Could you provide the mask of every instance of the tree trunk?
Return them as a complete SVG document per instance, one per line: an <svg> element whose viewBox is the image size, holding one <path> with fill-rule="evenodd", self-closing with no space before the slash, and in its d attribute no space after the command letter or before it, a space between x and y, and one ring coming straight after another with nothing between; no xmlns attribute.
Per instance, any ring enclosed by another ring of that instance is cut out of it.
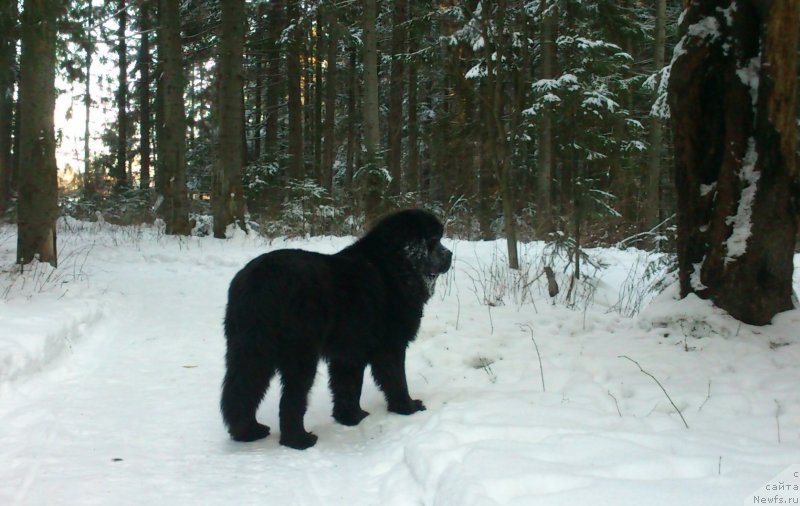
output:
<svg viewBox="0 0 800 506"><path fill-rule="evenodd" d="M796 161L796 103L799 8L795 0L775 0L769 3L752 0L742 0L724 10L715 2L692 2L684 16L682 50L674 60L668 89L675 146L678 228L677 244L681 295L695 294L707 298L739 320L753 324L767 324L777 312L791 309L793 254L798 224L796 202L800 194Z"/></svg>
<svg viewBox="0 0 800 506"><path fill-rule="evenodd" d="M217 65L218 71L219 150L213 178L212 205L214 237L224 238L227 225L235 221L242 229L246 230L244 220L244 201L242 187L241 174L244 163L243 157L244 149L244 118L242 105L244 80L243 67L244 37L247 25L244 0L231 0L222 3L222 15L219 54Z"/></svg>
<svg viewBox="0 0 800 506"><path fill-rule="evenodd" d="M19 176L20 140L20 131L21 105L18 98L14 105L13 124L12 157L11 162L11 189L18 189ZM18 77L18 86L19 82L20 77Z"/></svg>
<svg viewBox="0 0 800 506"><path fill-rule="evenodd" d="M19 92L20 110L20 135L17 263L27 264L36 259L57 266L56 223L58 212L58 195L54 124L57 15L64 10L64 6L57 0L26 0L21 18L21 75Z"/></svg>
<svg viewBox="0 0 800 506"><path fill-rule="evenodd" d="M150 0L140 0L139 9L139 26L141 33L141 39L138 64L140 75L139 88L140 110L140 189L147 189L150 185L151 148L150 141L152 126L150 107L150 85L151 81L150 68L152 61L150 50L150 32L151 28L150 17Z"/></svg>
<svg viewBox="0 0 800 506"><path fill-rule="evenodd" d="M162 64L157 60L155 67L156 85L154 101L154 117L155 121L154 128L154 143L155 161L153 178L154 180L154 187L156 195L165 196L164 187L164 175L161 162L162 149L161 142L164 137L164 87L162 84ZM156 21L160 24L160 16L156 16Z"/></svg>
<svg viewBox="0 0 800 506"><path fill-rule="evenodd" d="M195 149L196 132L197 128L197 123L195 116L203 117L202 104L202 100L198 108L198 87L196 77L196 69L200 76L200 81L202 85L202 70L205 64L196 65L192 62L187 69L187 88L185 94L188 101L189 112L186 116L187 136L188 149L191 151Z"/></svg>
<svg viewBox="0 0 800 506"><path fill-rule="evenodd" d="M286 24L286 20L284 15L285 5L285 0L270 0L267 15L267 29L265 47L267 66L266 88L264 103L264 146L263 150L265 155L274 159L277 152L278 135L281 97L285 95L283 84L283 76L281 70L281 50L279 41Z"/></svg>
<svg viewBox="0 0 800 506"><path fill-rule="evenodd" d="M258 3L256 10L256 22L255 20L256 41L251 41L251 45L253 49L254 70L255 76L253 95L253 155L256 160L260 159L262 155L263 116L264 80L264 62L266 58L265 44L266 32L265 14L267 7L267 3Z"/></svg>
<svg viewBox="0 0 800 506"><path fill-rule="evenodd" d="M660 221L660 190L661 168L662 136L662 129L661 118L651 114L650 123L650 137L649 158L646 195L644 210L644 220L645 230L649 230L658 225ZM659 75L664 65L665 53L665 34L666 0L656 0L656 9L654 69L657 76ZM654 95L658 93L660 77L657 77L654 89Z"/></svg>
<svg viewBox="0 0 800 506"><path fill-rule="evenodd" d="M315 38L314 71L314 109L313 114L314 118L313 131L314 153L314 171L318 180L324 187L323 162L322 140L323 128L322 112L323 96L323 78L322 63L324 54L323 49L324 38L322 32L322 27L324 26L323 15L324 7L318 7L317 18L317 25L319 28Z"/></svg>
<svg viewBox="0 0 800 506"><path fill-rule="evenodd" d="M183 96L185 78L183 72L179 9L179 0L159 0L158 52L161 74L158 84L161 93L163 126L159 130L158 146L159 152L158 160L160 176L163 185L164 213L167 234L188 235L191 229L188 217L188 201L186 189L186 162L185 158L186 146L186 123Z"/></svg>
<svg viewBox="0 0 800 506"><path fill-rule="evenodd" d="M361 172L364 203L365 222L370 223L379 215L382 195L382 178L380 174L380 156L378 151L380 146L378 70L377 57L376 6L376 0L365 0L363 4L363 11L364 47L363 51L364 79L363 118L364 124L364 139L366 159L364 166L360 168Z"/></svg>
<svg viewBox="0 0 800 506"><path fill-rule="evenodd" d="M510 112L509 147L511 168L524 168L532 157L529 153L532 146L528 139L526 127L523 123L523 111L529 106L529 101L534 52L531 42L533 38L533 27L527 16L520 16L515 19L514 30L523 33L518 46L513 44L514 49L509 49L512 54L518 51L521 62L513 67L513 91L512 108ZM514 195L514 209L517 210L518 203L533 201L530 184L516 184ZM524 181L527 170L523 169L518 171L518 175L511 175L512 184L516 179Z"/></svg>
<svg viewBox="0 0 800 506"><path fill-rule="evenodd" d="M479 236L481 240L488 241L496 238L492 225L497 215L495 203L497 198L498 179L494 162L494 145L496 141L492 133L494 129L490 126L494 124L491 109L491 102L481 99L479 110L481 123L488 126L480 131L484 133L480 139L478 166L478 214ZM484 82L480 84L480 93L485 97L489 88L488 83Z"/></svg>
<svg viewBox="0 0 800 506"><path fill-rule="evenodd" d="M304 160L303 171L303 176L312 178L316 176L314 164L315 157L314 148L314 114L315 110L312 84L314 77L313 73L314 65L311 63L314 57L313 52L313 47L310 45L304 36L300 46L302 49L300 63L302 88L301 99L303 118L302 124L303 128L302 138L303 140L303 156ZM307 157L306 150L310 151Z"/></svg>
<svg viewBox="0 0 800 506"><path fill-rule="evenodd" d="M5 1L0 4L0 218L5 213L11 193L12 173L12 137L14 109L13 93L15 80L13 68L16 56L16 50L17 36L16 32L17 6L17 1Z"/></svg>
<svg viewBox="0 0 800 506"><path fill-rule="evenodd" d="M538 231L543 237L554 230L552 202L553 146L553 136L552 113L548 108L544 107L539 118L538 134L537 201L537 225ZM557 6L551 1L546 0L542 3L543 9L543 17L541 25L541 52L542 56L541 69L541 79L549 79L555 78L555 66L556 54L555 35L557 24Z"/></svg>
<svg viewBox="0 0 800 506"><path fill-rule="evenodd" d="M254 56L254 67L255 79L252 97L253 103L252 123L253 127L252 131L253 141L252 155L254 159L258 160L262 153L261 146L263 123L263 97L264 93L262 57L259 53ZM260 7L265 4L259 4Z"/></svg>
<svg viewBox="0 0 800 506"><path fill-rule="evenodd" d="M419 88L418 84L419 74L419 64L415 56L408 62L408 120L407 124L408 130L407 151L406 190L414 192L415 198L419 203L419 133L418 110ZM418 28L409 29L409 54L414 55L418 48Z"/></svg>
<svg viewBox="0 0 800 506"><path fill-rule="evenodd" d="M91 137L91 124L90 126L92 100L91 87L92 76L91 74L94 46L88 40L84 42L86 60L85 61L85 78L84 111L85 115L84 124L84 162L83 185L85 191L93 193L95 189L95 181L92 173L91 160L91 149L90 145ZM89 15L87 21L87 25L92 26L92 8L90 4L89 11Z"/></svg>
<svg viewBox="0 0 800 506"><path fill-rule="evenodd" d="M288 172L290 179L301 179L305 177L303 150L303 112L301 92L303 88L301 69L302 31L298 24L300 20L300 13L299 0L287 0L286 8L287 20L292 27L289 36L289 42L286 52L288 99Z"/></svg>
<svg viewBox="0 0 800 506"><path fill-rule="evenodd" d="M408 0L395 0L392 22L391 49L390 48L391 58L389 102L389 108L387 125L388 133L387 168L392 179L389 186L389 195L399 195L404 189L402 182L402 142L403 120L404 70L407 47L407 29L405 25L408 19Z"/></svg>
<svg viewBox="0 0 800 506"><path fill-rule="evenodd" d="M481 19L484 23L483 30L484 38L487 42L484 48L484 60L487 65L487 80L490 97L489 111L493 141L491 142L494 167L499 181L499 188L502 204L504 229L506 238L509 267L514 270L519 268L513 194L511 183L511 174L510 145L505 124L506 95L505 86L508 77L504 65L500 64L509 53L510 45L506 28L507 2L498 0L493 8L493 21L494 29L490 31L487 18Z"/></svg>
<svg viewBox="0 0 800 506"><path fill-rule="evenodd" d="M346 163L345 186L348 190L352 190L352 186L355 169L355 163L360 147L359 138L357 128L357 100L359 88L358 71L357 67L358 63L356 49L352 46L349 51L349 64L348 83L347 106L347 150Z"/></svg>
<svg viewBox="0 0 800 506"><path fill-rule="evenodd" d="M327 28L327 37L326 56L327 66L325 80L325 104L323 170L323 185L331 196L333 195L333 171L335 160L336 145L335 134L337 88L337 26L335 6L333 3L327 3L325 10L325 24Z"/></svg>
<svg viewBox="0 0 800 506"><path fill-rule="evenodd" d="M117 34L118 44L117 48L118 66L118 88L116 96L118 134L116 152L116 164L114 174L116 188L128 186L127 175L127 104L128 100L127 93L127 48L126 37L127 19L126 0L118 0L118 27Z"/></svg>

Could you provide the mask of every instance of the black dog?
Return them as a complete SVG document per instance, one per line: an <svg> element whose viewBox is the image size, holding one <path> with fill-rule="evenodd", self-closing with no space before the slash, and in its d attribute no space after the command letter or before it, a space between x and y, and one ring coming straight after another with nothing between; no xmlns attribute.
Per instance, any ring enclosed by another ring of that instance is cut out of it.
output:
<svg viewBox="0 0 800 506"><path fill-rule="evenodd" d="M416 337L425 304L432 294L436 277L450 269L452 253L440 243L444 227L432 214L421 210L405 210L385 217L357 242L332 256L299 250L279 250L258 256L237 273L230 285L224 325L227 344L226 371L222 390L221 411L231 437L238 441L251 441L266 437L271 429L256 421L256 411L276 371L280 372L283 389L279 408L280 444L303 450L314 445L318 437L306 431L303 421L307 406L307 396L314 379L319 358L327 359L333 402L333 418L343 425L356 425L369 414L359 406L365 367L370 364L374 379L384 394L391 412L409 414L425 409L424 403L409 396L405 371L406 347Z"/></svg>

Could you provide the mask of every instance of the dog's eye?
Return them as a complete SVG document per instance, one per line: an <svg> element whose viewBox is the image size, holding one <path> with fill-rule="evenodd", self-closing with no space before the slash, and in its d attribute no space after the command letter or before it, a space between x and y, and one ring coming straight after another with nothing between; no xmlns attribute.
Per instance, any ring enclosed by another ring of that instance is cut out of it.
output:
<svg viewBox="0 0 800 506"><path fill-rule="evenodd" d="M435 238L430 238L426 241L426 245L428 249L428 250L432 250L436 247L439 242L439 238L433 237Z"/></svg>

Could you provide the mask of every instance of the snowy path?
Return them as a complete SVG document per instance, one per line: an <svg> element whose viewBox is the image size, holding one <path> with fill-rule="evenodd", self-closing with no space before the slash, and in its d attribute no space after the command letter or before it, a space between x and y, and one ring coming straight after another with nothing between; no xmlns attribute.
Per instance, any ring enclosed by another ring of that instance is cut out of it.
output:
<svg viewBox="0 0 800 506"><path fill-rule="evenodd" d="M789 465L800 461L800 368L800 311L789 312L763 336L742 328L703 305L689 309L687 338L676 315L687 307L674 302L660 306L675 321L656 329L646 319L659 319L658 306L646 317L632 321L600 308L576 311L546 304L489 308L479 303L467 266L474 257L487 264L494 252L460 244L460 269L429 305L419 338L409 354L409 380L413 394L426 401L428 411L407 417L390 414L370 379L366 382L362 405L373 414L355 429L333 423L323 368L313 389L305 425L321 438L316 447L301 453L277 444L277 389L270 390L258 417L273 428L273 436L250 445L229 442L217 410L224 349L220 323L228 281L239 266L268 246L250 238L231 241L151 239L146 237L126 244L107 239L93 246L84 274L68 291L0 300L0 318L19 330L36 308L47 309L51 298L72 309L73 315L40 320L41 334L59 333L73 344L56 358L43 355L40 372L26 365L23 375L0 384L0 505L218 505L241 504L310 505L610 505L741 504L744 497ZM683 411L691 428L687 431L659 388L631 363L618 357L629 354L660 379ZM345 239L321 239L306 246L321 251L334 251L349 241ZM546 391L542 391L540 371L528 328L536 335L544 367ZM4 265L14 258L0 247ZM626 258L621 254L607 258L612 264ZM73 245L92 239L77 234ZM788 345L771 351L770 341Z"/></svg>

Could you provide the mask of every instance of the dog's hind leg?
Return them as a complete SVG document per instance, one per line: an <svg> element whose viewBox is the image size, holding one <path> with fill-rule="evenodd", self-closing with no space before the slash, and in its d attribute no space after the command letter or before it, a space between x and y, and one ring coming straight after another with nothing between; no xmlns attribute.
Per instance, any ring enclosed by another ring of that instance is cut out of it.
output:
<svg viewBox="0 0 800 506"><path fill-rule="evenodd" d="M264 355L249 347L229 344L226 356L226 373L223 381L220 405L224 421L233 440L245 442L254 441L268 436L270 432L269 427L256 421L256 412L261 401L275 372L275 366Z"/></svg>

